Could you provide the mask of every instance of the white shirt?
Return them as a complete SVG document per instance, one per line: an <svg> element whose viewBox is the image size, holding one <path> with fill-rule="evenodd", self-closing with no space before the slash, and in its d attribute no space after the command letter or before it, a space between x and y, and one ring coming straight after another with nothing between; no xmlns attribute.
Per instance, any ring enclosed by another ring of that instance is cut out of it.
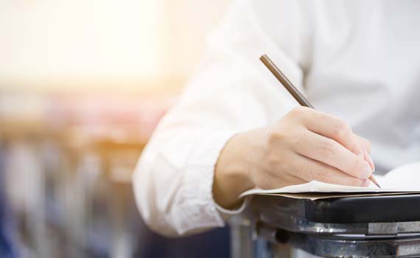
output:
<svg viewBox="0 0 420 258"><path fill-rule="evenodd" d="M258 59L263 54L267 54L302 91L317 109L334 114L348 122L356 133L370 140L373 146L372 153L378 173L384 173L399 165L420 160L420 14L420 1L409 0L371 1L356 0L350 1L321 1L239 0L234 3L221 23L208 40L208 51L199 69L186 88L178 104L164 117L142 156L134 176L135 194L140 211L147 224L156 231L168 235L179 235L193 233L209 228L223 226L227 211L218 208L212 197L212 188L214 169L219 154L224 145L235 133L273 124L297 104Z"/></svg>

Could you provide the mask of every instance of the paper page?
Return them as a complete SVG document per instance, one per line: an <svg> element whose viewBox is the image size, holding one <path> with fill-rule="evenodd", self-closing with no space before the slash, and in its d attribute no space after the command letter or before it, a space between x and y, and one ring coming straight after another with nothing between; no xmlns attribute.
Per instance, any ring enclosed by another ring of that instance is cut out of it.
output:
<svg viewBox="0 0 420 258"><path fill-rule="evenodd" d="M396 192L386 193L385 192L379 193L302 193L286 194L288 193L283 194L279 193L271 194L259 194L257 195L274 196L279 196L296 199L306 199L311 200L328 199L337 198L350 197L379 196L401 195L416 194L420 194L420 190L415 192L402 192L394 193Z"/></svg>
<svg viewBox="0 0 420 258"><path fill-rule="evenodd" d="M312 181L308 183L298 185L294 185L276 189L265 190L257 189L253 189L245 192L240 196L243 197L255 194L281 194L285 195L290 194L297 194L308 193L307 197L310 199L309 193L319 193L323 196L328 195L337 197L346 194L350 194L360 196L360 194L381 194L390 193L399 194L420 193L420 162L399 167L393 170L383 177L377 176L378 182L381 184L382 188L376 187L373 183L368 187L359 187L330 184L316 181ZM303 194L299 196L306 198Z"/></svg>
<svg viewBox="0 0 420 258"><path fill-rule="evenodd" d="M392 170L384 176L381 180L381 186L386 188L407 189L420 189L420 162L415 162L417 163L412 163L400 166Z"/></svg>

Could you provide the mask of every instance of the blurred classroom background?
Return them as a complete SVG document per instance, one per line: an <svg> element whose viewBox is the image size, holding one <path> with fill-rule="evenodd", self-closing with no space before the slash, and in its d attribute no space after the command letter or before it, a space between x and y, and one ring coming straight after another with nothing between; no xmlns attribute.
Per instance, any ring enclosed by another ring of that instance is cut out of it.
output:
<svg viewBox="0 0 420 258"><path fill-rule="evenodd" d="M21 257L53 258L58 257L197 257L185 250L197 245L201 250L212 249L220 257L229 257L229 230L221 229L203 235L176 240L167 239L153 234L142 223L134 202L131 184L131 175L142 150L160 118L175 103L188 78L197 66L204 49L206 35L217 23L229 2L224 0L0 0L0 189L7 197L1 204L6 212L11 241ZM200 252L199 257L205 257L205 252Z"/></svg>

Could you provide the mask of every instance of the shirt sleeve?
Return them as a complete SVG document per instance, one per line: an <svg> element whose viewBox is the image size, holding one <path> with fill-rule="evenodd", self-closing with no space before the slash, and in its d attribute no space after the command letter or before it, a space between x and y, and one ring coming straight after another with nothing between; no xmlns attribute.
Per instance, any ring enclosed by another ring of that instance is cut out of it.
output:
<svg viewBox="0 0 420 258"><path fill-rule="evenodd" d="M150 228L162 234L171 236L191 234L211 228L224 226L224 221L236 211L228 211L218 206L213 199L212 190L215 164L221 151L229 139L236 133L253 129L274 123L296 104L258 59L263 54L268 54L297 86L301 88L305 61L298 49L305 47L301 41L307 40L301 28L303 23L301 9L294 1L267 1L267 5L256 1L235 1L220 25L208 39L208 50L198 71L187 86L178 103L162 120L142 155L133 177L136 200L143 218ZM278 33L284 33L294 44L285 43L277 38ZM273 8L278 11L273 13Z"/></svg>

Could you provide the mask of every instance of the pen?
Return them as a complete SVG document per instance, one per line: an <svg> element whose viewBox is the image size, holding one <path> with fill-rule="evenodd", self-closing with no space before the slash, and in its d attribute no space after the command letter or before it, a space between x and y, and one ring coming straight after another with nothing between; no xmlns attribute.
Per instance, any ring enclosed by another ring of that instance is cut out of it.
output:
<svg viewBox="0 0 420 258"><path fill-rule="evenodd" d="M262 55L260 59L264 64L286 89L296 100L300 105L314 109L314 108L309 102L303 95L281 71L267 55ZM380 188L381 188L375 178L374 178L372 174L369 178L374 184Z"/></svg>

